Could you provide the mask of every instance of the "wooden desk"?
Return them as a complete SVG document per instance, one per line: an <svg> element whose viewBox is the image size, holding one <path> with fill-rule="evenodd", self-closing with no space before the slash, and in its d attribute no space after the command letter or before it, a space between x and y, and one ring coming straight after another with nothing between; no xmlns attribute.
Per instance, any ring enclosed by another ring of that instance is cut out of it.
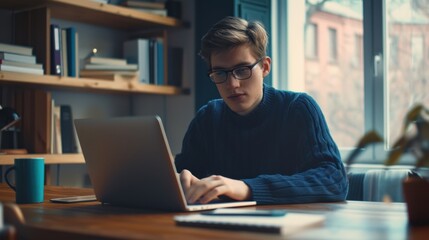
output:
<svg viewBox="0 0 429 240"><path fill-rule="evenodd" d="M304 230L290 236L275 235L240 231L216 230L212 229L176 226L173 220L174 215L190 213L169 213L138 209L134 209L102 205L97 202L70 204L60 204L50 203L48 199L56 197L93 194L92 189L82 189L47 186L45 190L45 202L40 204L25 204L19 205L25 217L27 226L49 233L56 231L72 234L80 239L101 238L136 239L267 239L383 239L426 239L429 235L429 226L419 227L408 226L405 204L400 203L386 204L382 203L353 201L349 202L284 205L268 206L258 206L259 209L286 209L291 212L317 213L326 215L326 220L323 226ZM4 184L0 184L0 202L14 202L15 194Z"/></svg>

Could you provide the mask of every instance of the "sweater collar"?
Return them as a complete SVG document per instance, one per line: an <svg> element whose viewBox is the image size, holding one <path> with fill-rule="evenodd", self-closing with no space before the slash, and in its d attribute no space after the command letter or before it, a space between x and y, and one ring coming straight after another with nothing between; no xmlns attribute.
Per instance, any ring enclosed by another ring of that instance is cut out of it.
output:
<svg viewBox="0 0 429 240"><path fill-rule="evenodd" d="M246 115L242 116L234 112L225 104L226 108L226 113L228 117L230 117L233 122L241 125L243 124L247 125L247 124L251 125L260 123L262 120L266 119L267 115L274 109L273 103L274 95L274 88L270 87L264 83L263 88L263 96L261 101L257 107L252 111Z"/></svg>

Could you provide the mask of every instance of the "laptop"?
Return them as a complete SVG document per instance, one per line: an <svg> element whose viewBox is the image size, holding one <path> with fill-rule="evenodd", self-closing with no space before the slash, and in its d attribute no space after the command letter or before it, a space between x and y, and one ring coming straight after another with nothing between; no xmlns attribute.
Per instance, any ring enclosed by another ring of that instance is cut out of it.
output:
<svg viewBox="0 0 429 240"><path fill-rule="evenodd" d="M187 204L174 163L174 159L172 155L160 117L156 116L140 116L136 117L125 117L98 119L75 119L75 125L89 174L97 200L103 203L122 206L173 211L196 211L220 208L257 205L255 201L244 201L220 202L205 204Z"/></svg>

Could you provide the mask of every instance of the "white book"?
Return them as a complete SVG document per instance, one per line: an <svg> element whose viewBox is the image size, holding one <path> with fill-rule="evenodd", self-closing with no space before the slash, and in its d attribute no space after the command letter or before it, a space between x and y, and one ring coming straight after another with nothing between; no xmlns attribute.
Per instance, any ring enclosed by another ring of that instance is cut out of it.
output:
<svg viewBox="0 0 429 240"><path fill-rule="evenodd" d="M155 9L139 8L132 8L135 10L139 10L137 11L148 13L157 15L166 17L167 15L167 10L165 9Z"/></svg>
<svg viewBox="0 0 429 240"><path fill-rule="evenodd" d="M61 29L61 62L63 71L61 73L62 76L68 76L68 61L67 42L67 33L66 29Z"/></svg>
<svg viewBox="0 0 429 240"><path fill-rule="evenodd" d="M130 64L122 66L120 65L110 65L92 64L86 64L84 67L85 70L137 70L138 68L139 67L135 64Z"/></svg>
<svg viewBox="0 0 429 240"><path fill-rule="evenodd" d="M149 39L135 39L128 41L124 42L124 56L129 63L137 64L139 71L139 82L150 84L150 72L149 43Z"/></svg>
<svg viewBox="0 0 429 240"><path fill-rule="evenodd" d="M35 74L39 75L43 75L44 74L44 70L42 69L31 68L25 67L21 67L8 65L0 64L0 71L18 72L23 73Z"/></svg>
<svg viewBox="0 0 429 240"><path fill-rule="evenodd" d="M87 64L93 64L112 65L118 65L123 66L127 65L127 63L126 59L112 58L101 57L97 57L93 56L86 59L85 60Z"/></svg>
<svg viewBox="0 0 429 240"><path fill-rule="evenodd" d="M41 64L37 64L27 63L11 61L0 59L0 64L2 64L12 66L24 67L31 68L39 69L43 69L43 65Z"/></svg>
<svg viewBox="0 0 429 240"><path fill-rule="evenodd" d="M54 106L53 117L53 126L54 130L53 139L52 145L53 143L53 153L56 154L62 154L62 146L61 127L61 110L60 106Z"/></svg>
<svg viewBox="0 0 429 240"><path fill-rule="evenodd" d="M5 60L18 62L22 62L27 63L36 64L36 57L34 56L30 56L18 54L11 53L5 52L1 52L0 50L0 59Z"/></svg>
<svg viewBox="0 0 429 240"><path fill-rule="evenodd" d="M32 47L31 47L16 45L1 43L0 44L0 52L5 52L14 53L18 54L31 56L33 51Z"/></svg>
<svg viewBox="0 0 429 240"><path fill-rule="evenodd" d="M91 1L99 3L108 4L109 2L109 0L91 0Z"/></svg>
<svg viewBox="0 0 429 240"><path fill-rule="evenodd" d="M161 2L150 2L144 1L128 0L124 0L126 1L122 1L121 4L122 5L129 7L143 8L152 9L165 9L165 3Z"/></svg>

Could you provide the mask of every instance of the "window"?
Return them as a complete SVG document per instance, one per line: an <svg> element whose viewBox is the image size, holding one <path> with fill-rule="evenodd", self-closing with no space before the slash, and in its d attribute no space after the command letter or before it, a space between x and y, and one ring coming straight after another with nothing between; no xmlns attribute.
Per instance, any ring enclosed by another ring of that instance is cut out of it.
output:
<svg viewBox="0 0 429 240"><path fill-rule="evenodd" d="M411 63L412 69L416 70L420 67L423 62L424 44L423 37L421 36L412 36L411 39Z"/></svg>
<svg viewBox="0 0 429 240"><path fill-rule="evenodd" d="M390 47L389 52L390 53L389 60L390 61L389 63L391 67L395 67L399 64L398 60L398 53L399 41L397 36L395 35L391 36L390 35L389 42L390 40L389 47Z"/></svg>
<svg viewBox="0 0 429 240"><path fill-rule="evenodd" d="M381 162L385 157L386 152L400 133L404 116L408 109L418 102L429 106L429 71L427 67L429 59L429 38L425 35L429 34L429 2L416 0L326 0L286 1L278 0L279 11L286 12L287 18L286 25L279 24L279 32L293 29L293 33L285 34L290 36L284 44L286 49L280 53L287 56L286 60L281 61L278 88L306 92L313 96L321 107L329 126L332 135L340 149L343 159L345 159L363 134L370 130L376 130L387 140L385 145L380 145L367 150L357 161L370 163ZM316 51L312 46L325 46L316 49L318 62L308 58L309 54ZM303 26L301 30L302 38L296 26ZM299 54L307 57L299 60ZM311 44L314 39L317 43Z"/></svg>
<svg viewBox="0 0 429 240"><path fill-rule="evenodd" d="M363 42L362 35L360 34L355 34L354 39L354 53L353 66L357 68L362 67L363 59Z"/></svg>
<svg viewBox="0 0 429 240"><path fill-rule="evenodd" d="M318 58L316 57L318 56L317 45L318 41L317 36L317 25L312 23L311 23L306 26L305 46L305 49L306 57L312 59Z"/></svg>
<svg viewBox="0 0 429 240"><path fill-rule="evenodd" d="M329 47L329 58L330 62L336 62L337 60L338 55L337 50L337 32L335 29L331 28L329 28L329 35L328 33L329 41L328 39Z"/></svg>
<svg viewBox="0 0 429 240"><path fill-rule="evenodd" d="M384 102L384 106L387 111L386 126L386 138L390 146L397 138L400 133L403 119L408 109L416 103L422 103L429 107L429 68L425 67L428 64L425 58L425 52L429 45L429 43L424 37L429 31L429 1L404 0L400 1L386 0L386 32L391 36L397 36L401 41L396 43L396 52L390 55L385 68L387 71L385 78L385 84L387 87L387 97ZM395 65L395 60L391 58L397 59ZM393 44L391 43L391 49Z"/></svg>

